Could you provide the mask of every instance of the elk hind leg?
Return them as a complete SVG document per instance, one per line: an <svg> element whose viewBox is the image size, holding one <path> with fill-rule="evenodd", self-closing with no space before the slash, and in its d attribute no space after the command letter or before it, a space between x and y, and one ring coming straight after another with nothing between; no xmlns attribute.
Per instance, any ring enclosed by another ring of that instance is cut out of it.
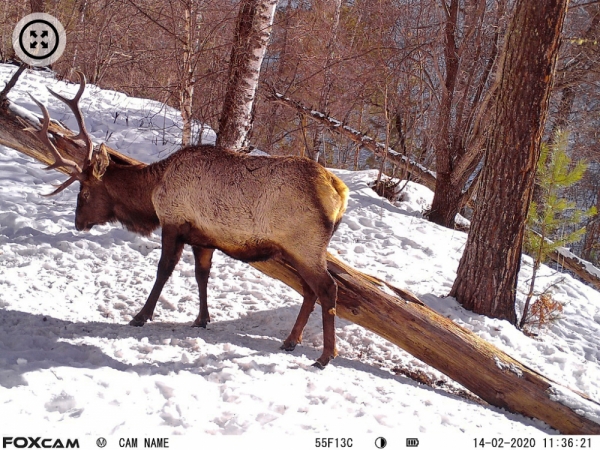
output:
<svg viewBox="0 0 600 450"><path fill-rule="evenodd" d="M323 337L324 345L322 354L313 365L323 370L329 362L337 356L335 329L336 303L337 295L337 285L325 268L312 290L316 292L321 304L323 327Z"/></svg>
<svg viewBox="0 0 600 450"><path fill-rule="evenodd" d="M301 279L303 290L303 302L298 316L290 334L285 340L281 348L282 350L291 351L295 349L296 345L302 342L302 334L310 315L314 309L317 297L313 291L303 279Z"/></svg>
<svg viewBox="0 0 600 450"><path fill-rule="evenodd" d="M152 320L154 310L158 299L166 282L172 273L181 256L184 244L179 237L175 227L165 226L162 231L162 249L157 271L157 276L154 285L148 298L141 311L128 323L133 326L143 326L148 320Z"/></svg>
<svg viewBox="0 0 600 450"><path fill-rule="evenodd" d="M210 321L210 317L207 304L207 287L211 266L214 249L209 249L193 246L193 250L195 261L195 274L199 290L200 307L199 314L192 326L205 328Z"/></svg>
<svg viewBox="0 0 600 450"><path fill-rule="evenodd" d="M316 296L320 301L322 310L323 330L323 336L324 346L322 355L318 358L314 365L319 368L323 369L331 360L337 356L337 352L335 344L335 324L337 289L337 285L326 269L326 261L324 256L322 262L314 267L310 267L298 262L291 264L295 267L303 281L310 289L305 289L305 298L295 325L289 337L284 343L285 348L286 342L293 343L293 340L299 338L316 300ZM306 296L306 292L309 292L309 297Z"/></svg>

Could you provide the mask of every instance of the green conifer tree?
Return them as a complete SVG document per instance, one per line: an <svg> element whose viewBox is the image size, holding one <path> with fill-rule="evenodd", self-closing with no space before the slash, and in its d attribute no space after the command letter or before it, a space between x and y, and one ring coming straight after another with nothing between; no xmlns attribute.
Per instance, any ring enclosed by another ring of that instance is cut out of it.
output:
<svg viewBox="0 0 600 450"><path fill-rule="evenodd" d="M520 324L521 328L526 324L531 300L535 294L534 288L539 268L541 264L547 261L549 254L558 248L577 241L581 240L585 233L585 226L579 227L583 220L596 214L596 207L584 211L577 208L576 203L561 197L564 189L578 182L583 176L587 168L587 164L583 160L573 164L566 151L568 143L568 134L560 131L556 133L553 144L542 144L540 157L537 167L536 181L538 192L537 201L532 201L528 215L528 225L524 242L525 250L533 259L533 271ZM558 232L565 229L576 229L565 234Z"/></svg>

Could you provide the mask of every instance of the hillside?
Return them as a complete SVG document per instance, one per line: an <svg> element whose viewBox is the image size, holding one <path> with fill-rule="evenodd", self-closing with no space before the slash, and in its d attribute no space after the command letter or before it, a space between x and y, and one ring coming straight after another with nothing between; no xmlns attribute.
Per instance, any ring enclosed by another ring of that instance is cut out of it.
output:
<svg viewBox="0 0 600 450"><path fill-rule="evenodd" d="M467 437L536 436L554 432L545 425L474 401L456 384L388 342L347 321L337 320L339 357L322 373L310 366L321 350L321 316L315 311L305 331L305 342L291 354L277 350L295 320L302 299L297 293L248 266L216 253L209 283L209 305L212 321L207 330L189 327L197 314L198 304L192 253L186 250L157 307L154 321L139 329L126 324L141 307L153 283L160 251L159 234L144 239L116 226L95 227L88 233L77 232L73 225L77 185L52 198L40 197L65 178L12 150L0 146L0 416L11 433L35 429L37 434L49 433L127 436L223 434L325 436L385 436L389 439L421 436L422 447L457 433ZM421 211L431 200L431 192L413 183L405 189L402 201L394 205L376 196L367 185L377 173L336 171L352 190L347 213L331 242L330 251L353 267L415 292L425 303L545 375L600 402L600 293L546 266L541 272L541 283L554 284L553 297L565 304L563 316L534 338L526 336L506 322L472 314L445 295L449 292L466 238L464 233L440 227L421 219ZM117 150L147 162L162 158L176 147L178 114L160 104L89 86L81 102L87 125L96 142L106 141ZM71 96L77 86L55 81L50 73L26 72L9 96L17 104L38 113L27 91L47 105L52 117L75 129L75 121L65 107L46 92L45 85ZM531 260L524 256L520 281L523 292L531 270ZM0 64L0 86L14 68ZM418 375L432 386L423 385L399 373Z"/></svg>

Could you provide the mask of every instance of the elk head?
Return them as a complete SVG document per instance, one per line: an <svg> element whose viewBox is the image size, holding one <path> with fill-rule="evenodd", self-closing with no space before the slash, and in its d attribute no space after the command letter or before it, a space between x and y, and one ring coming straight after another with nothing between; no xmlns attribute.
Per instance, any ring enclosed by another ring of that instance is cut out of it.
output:
<svg viewBox="0 0 600 450"><path fill-rule="evenodd" d="M113 203L103 180L103 176L110 163L110 158L104 144L100 144L99 150L93 153L91 161L88 167L79 175L78 179L80 182L80 191L77 198L77 204L75 220L75 226L78 231L89 231L93 225L116 221L114 212Z"/></svg>
<svg viewBox="0 0 600 450"><path fill-rule="evenodd" d="M107 194L102 178L110 162L110 158L105 145L101 144L99 150L95 152L91 138L86 129L82 113L79 107L79 101L87 84L84 74L78 71L77 73L80 79L80 85L77 93L73 99L67 99L48 88L51 94L69 106L75 117L79 127L79 133L71 139L76 140L83 140L86 150L86 157L81 168L76 162L62 156L58 151L48 136L48 131L50 120L49 114L45 106L30 95L32 99L42 111L43 117L40 130L30 127L25 129L35 135L48 149L56 161L45 169L55 169L62 167L68 169L70 177L52 192L43 196L52 196L59 193L76 181L80 182L80 191L78 197L75 222L76 229L88 231L94 224L108 222L114 220L114 215L110 206L110 202L105 201ZM90 220L93 214L94 220Z"/></svg>

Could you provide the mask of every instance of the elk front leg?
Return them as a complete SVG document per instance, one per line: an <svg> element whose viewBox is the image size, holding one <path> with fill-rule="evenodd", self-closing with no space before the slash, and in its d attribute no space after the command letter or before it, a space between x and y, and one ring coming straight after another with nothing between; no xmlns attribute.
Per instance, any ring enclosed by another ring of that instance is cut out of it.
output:
<svg viewBox="0 0 600 450"><path fill-rule="evenodd" d="M162 249L157 271L157 276L151 292L145 304L140 312L128 323L133 326L143 326L148 320L152 320L154 310L158 299L166 282L172 273L181 256L184 244L178 235L176 227L163 227L162 234Z"/></svg>
<svg viewBox="0 0 600 450"><path fill-rule="evenodd" d="M210 321L210 318L207 303L207 285L209 277L214 249L209 249L193 246L193 250L195 261L195 274L199 290L200 307L199 314L192 326L205 328Z"/></svg>

